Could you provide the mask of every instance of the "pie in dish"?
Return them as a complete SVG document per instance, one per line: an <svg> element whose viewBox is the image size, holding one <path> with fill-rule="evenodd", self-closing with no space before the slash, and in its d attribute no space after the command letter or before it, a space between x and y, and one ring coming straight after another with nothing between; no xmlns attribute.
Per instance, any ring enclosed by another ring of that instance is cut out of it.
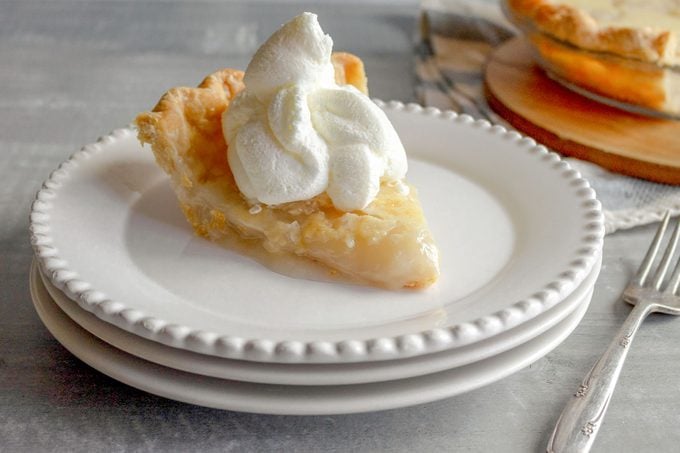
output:
<svg viewBox="0 0 680 453"><path fill-rule="evenodd" d="M149 144L159 165L169 174L183 212L197 234L218 243L235 235L242 240L260 242L268 252L275 254L292 254L308 258L355 280L392 289L404 287L421 288L432 284L438 277L438 255L414 189L401 180L382 178L374 198L365 206L358 209L339 209L327 189L310 198L273 204L255 200L241 191L233 168L235 145L226 142L223 127L232 129L239 118L229 112L249 83L255 86L257 81L238 70L224 69L210 75L196 88L178 87L168 91L151 112L141 113L136 119L139 140L144 144ZM367 84L362 61L356 56L345 53L332 53L332 71L336 84L353 96L360 92L367 94ZM240 150L242 154L260 151L246 147ZM247 163L248 154L241 161Z"/></svg>
<svg viewBox="0 0 680 453"><path fill-rule="evenodd" d="M506 9L511 19L523 29L536 48L540 62L549 70L567 81L606 97L675 116L680 115L680 3L676 0L637 1L630 0L507 0Z"/></svg>
<svg viewBox="0 0 680 453"><path fill-rule="evenodd" d="M664 65L680 65L680 3L676 0L508 0L507 5L511 13L519 18L530 21L542 31L561 40L580 48L593 51L610 53L623 57Z"/></svg>

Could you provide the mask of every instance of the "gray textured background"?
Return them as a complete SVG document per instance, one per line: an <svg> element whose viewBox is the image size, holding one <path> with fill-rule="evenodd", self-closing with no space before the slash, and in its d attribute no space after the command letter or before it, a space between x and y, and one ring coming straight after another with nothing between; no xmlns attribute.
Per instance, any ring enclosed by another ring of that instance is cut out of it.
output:
<svg viewBox="0 0 680 453"><path fill-rule="evenodd" d="M174 402L135 390L98 373L69 354L51 337L35 315L28 291L28 271L32 253L28 239L27 214L34 193L52 168L80 147L112 129L129 123L136 113L152 106L167 88L180 84L194 85L206 74L223 66L244 67L254 49L279 24L305 9L318 12L323 27L334 37L336 48L350 50L365 59L373 96L385 99L413 100L411 41L418 5L411 1L344 4L258 3L239 2L99 1L0 1L0 276L0 451L437 451L542 451L565 401L611 338L630 309L617 299L648 243L654 227L618 233L606 239L604 265L590 310L573 335L544 359L500 382L455 398L409 408L367 414L324 417L265 416L214 410ZM596 451L678 451L680 443L680 322L659 316L649 320L636 340L596 446Z"/></svg>

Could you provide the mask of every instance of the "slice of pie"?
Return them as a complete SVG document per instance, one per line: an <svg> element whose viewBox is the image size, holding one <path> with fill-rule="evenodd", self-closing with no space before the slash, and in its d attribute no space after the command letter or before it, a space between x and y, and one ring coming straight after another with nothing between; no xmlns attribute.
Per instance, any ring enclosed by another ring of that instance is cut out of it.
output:
<svg viewBox="0 0 680 453"><path fill-rule="evenodd" d="M523 28L533 43L544 66L564 79L586 89L610 98L673 115L680 115L680 6L676 0L639 1L635 0L507 0L506 5L510 17Z"/></svg>
<svg viewBox="0 0 680 453"><path fill-rule="evenodd" d="M413 187L383 181L375 199L362 210L343 211L336 208L326 192L309 199L273 205L254 203L243 195L237 185L228 160L229 145L225 142L222 126L222 115L236 95L244 89L243 71L224 69L209 76L196 88L173 88L166 93L152 111L140 114L136 119L140 142L150 145L159 165L169 174L183 212L197 234L216 242L235 235L242 239L259 241L271 254L292 254L309 258L343 274L374 285L393 289L402 287L421 288L432 284L438 277L438 254ZM366 94L366 79L361 59L346 53L334 53L332 59L337 84L350 84Z"/></svg>

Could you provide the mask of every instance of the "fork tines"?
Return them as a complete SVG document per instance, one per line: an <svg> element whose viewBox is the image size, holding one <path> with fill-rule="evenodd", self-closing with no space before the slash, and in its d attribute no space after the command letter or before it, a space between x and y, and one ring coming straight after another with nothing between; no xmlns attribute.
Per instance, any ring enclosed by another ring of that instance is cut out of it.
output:
<svg viewBox="0 0 680 453"><path fill-rule="evenodd" d="M670 220L670 211L667 211L658 229L650 247L635 276L633 281L640 286L645 286L653 264L658 252ZM671 237L666 246L665 252L653 277L651 287L657 290L659 290L663 282L678 244L680 237L680 221L678 221ZM675 293L680 285L680 259L676 264L672 275L669 281L670 283L666 289L666 292Z"/></svg>

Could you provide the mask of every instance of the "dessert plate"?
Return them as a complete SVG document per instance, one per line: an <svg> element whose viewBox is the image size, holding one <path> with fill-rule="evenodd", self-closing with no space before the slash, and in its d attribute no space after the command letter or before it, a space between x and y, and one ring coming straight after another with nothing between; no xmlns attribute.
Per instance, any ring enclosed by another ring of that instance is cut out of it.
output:
<svg viewBox="0 0 680 453"><path fill-rule="evenodd" d="M51 282L86 310L123 329L164 344L209 355L265 362L332 363L397 359L465 346L491 337L526 322L560 302L589 275L600 255L604 228L600 204L586 181L557 156L516 133L462 115L393 102L382 106L397 130L409 155L409 179L418 188L423 207L440 250L442 275L438 283L425 291L390 291L332 281L300 263L292 277L290 265L267 265L196 237L183 217L164 173L154 164L151 152L140 147L131 129L121 129L78 152L51 174L38 194L31 213L32 243L42 269Z"/></svg>
<svg viewBox="0 0 680 453"><path fill-rule="evenodd" d="M304 386L258 384L203 376L157 365L124 352L88 333L57 307L37 278L32 278L31 292L36 309L42 321L59 342L78 358L106 375L144 391L175 400L215 408L259 413L313 415L365 412L390 409L428 402L453 396L489 384L523 368L546 354L562 342L575 328L587 310L589 299L585 300L574 312L547 332L515 348L493 357L464 366L424 376L385 382L352 385Z"/></svg>
<svg viewBox="0 0 680 453"><path fill-rule="evenodd" d="M404 359L356 363L322 364L285 364L256 362L226 359L174 348L139 337L100 320L91 313L81 309L48 281L41 273L34 262L31 271L31 286L36 287L44 286L54 303L74 321L90 333L116 348L145 360L168 367L201 375L233 380L271 384L298 385L340 385L386 381L424 375L465 365L496 355L519 345L551 329L580 306L590 300L600 267L599 263L585 281L562 302L548 311L521 325L488 339L463 347Z"/></svg>

